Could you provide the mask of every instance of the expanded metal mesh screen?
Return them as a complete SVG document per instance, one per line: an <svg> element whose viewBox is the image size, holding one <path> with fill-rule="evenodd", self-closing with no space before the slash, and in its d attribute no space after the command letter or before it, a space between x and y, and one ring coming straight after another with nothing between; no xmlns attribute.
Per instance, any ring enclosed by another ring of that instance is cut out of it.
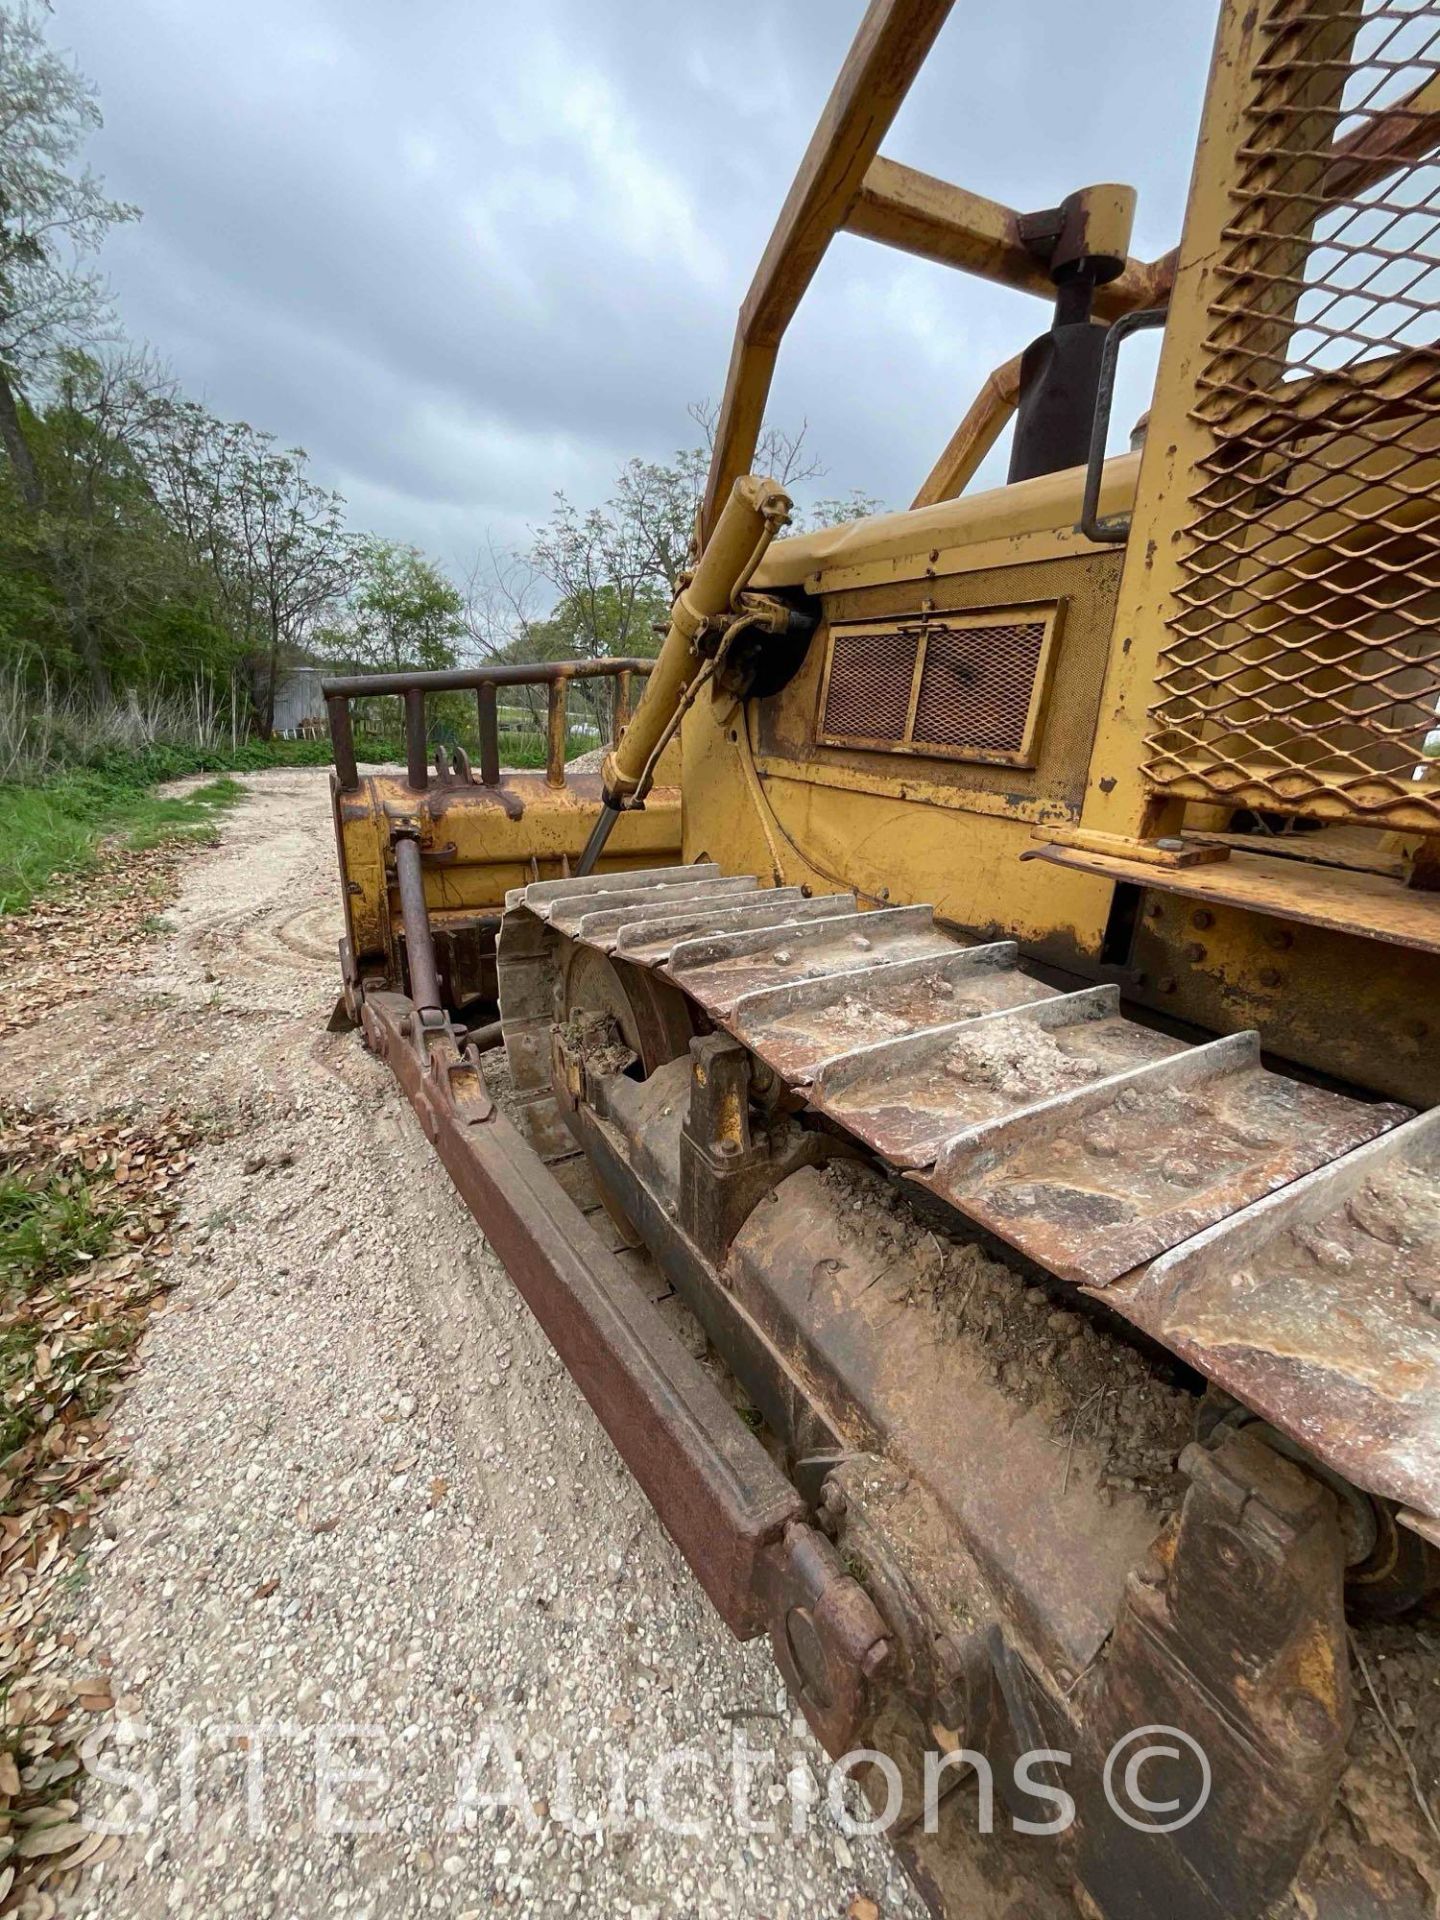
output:
<svg viewBox="0 0 1440 1920"><path fill-rule="evenodd" d="M1018 754L1024 746L1032 693L1046 631L1043 620L1000 625L935 628L927 642L912 732L914 742Z"/></svg>
<svg viewBox="0 0 1440 1920"><path fill-rule="evenodd" d="M833 630L820 726L821 741L961 759L991 759L1025 764L1032 748L1047 648L1056 611L1052 606L1027 619L988 619L978 615L934 616L918 623L899 620Z"/></svg>
<svg viewBox="0 0 1440 1920"><path fill-rule="evenodd" d="M867 633L834 635L823 726L827 734L867 739L901 740L906 730L918 642L916 633Z"/></svg>
<svg viewBox="0 0 1440 1920"><path fill-rule="evenodd" d="M1156 786L1189 797L1319 816L1440 829L1440 178L1440 7L1435 0L1264 0L1225 228L1193 411L1206 450L1194 465L1182 546L1184 581L1162 653L1145 771Z"/></svg>

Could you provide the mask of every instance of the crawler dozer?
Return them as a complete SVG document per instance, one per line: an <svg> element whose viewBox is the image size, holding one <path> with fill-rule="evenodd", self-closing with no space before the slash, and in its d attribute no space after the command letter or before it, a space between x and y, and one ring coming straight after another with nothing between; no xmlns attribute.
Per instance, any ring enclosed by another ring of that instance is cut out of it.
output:
<svg viewBox="0 0 1440 1920"><path fill-rule="evenodd" d="M1440 1887L1440 701L1439 10L1432 0L1223 0L1183 232L1166 258L1131 258L1132 190L1093 184L1022 214L881 156L880 142L948 12L949 0L873 0L743 303L693 553L658 658L331 682L345 1011L394 1071L451 1177L730 1629L768 1638L793 1697L830 1753L869 1752L861 1775L936 1910L977 1912L987 1877L1027 1916L1080 1911L1112 1920L1433 1915ZM1038 295L1051 323L983 388L908 510L794 534L784 488L751 470L781 336L839 230ZM1164 328L1142 447L1106 457L1118 356L1142 327ZM550 760L532 774L503 771L496 691L517 680L547 689ZM385 692L404 699L407 767L361 777L349 703ZM599 771L567 771L564 729L577 677L600 676L616 725ZM479 751L432 750L426 700L470 689ZM974 1775L992 1767L1007 1841L976 1839ZM1054 1836L1014 1828L1054 1814L1024 1781L1064 1784L1076 1812ZM1008 484L973 492L975 469L1013 417ZM1161 1728L1139 1774L1116 1758Z"/></svg>

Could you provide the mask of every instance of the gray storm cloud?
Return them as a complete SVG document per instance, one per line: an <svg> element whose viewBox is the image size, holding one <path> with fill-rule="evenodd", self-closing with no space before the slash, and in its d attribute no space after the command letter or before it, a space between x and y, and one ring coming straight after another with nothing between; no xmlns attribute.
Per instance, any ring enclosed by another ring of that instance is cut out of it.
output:
<svg viewBox="0 0 1440 1920"><path fill-rule="evenodd" d="M686 404L720 394L736 308L860 15L861 0L777 0L764 10L673 0L532 0L524 6L455 0L59 0L52 31L99 87L107 122L91 153L113 192L143 205L143 223L112 236L104 259L127 331L154 343L189 390L309 451L320 478L348 495L353 523L413 541L457 565L485 539L522 540L560 486L581 502L601 498L624 458L661 457L694 438ZM1214 21L1214 0L960 1L886 144L894 157L1023 207L1046 205L1089 180L1130 179L1141 189L1135 251L1159 253L1177 237ZM832 493L859 485L895 505L906 501L986 373L1045 324L1041 304L842 236L833 248L785 345L771 411L784 424L806 418ZM1143 405L1143 352L1137 348L1120 412Z"/></svg>

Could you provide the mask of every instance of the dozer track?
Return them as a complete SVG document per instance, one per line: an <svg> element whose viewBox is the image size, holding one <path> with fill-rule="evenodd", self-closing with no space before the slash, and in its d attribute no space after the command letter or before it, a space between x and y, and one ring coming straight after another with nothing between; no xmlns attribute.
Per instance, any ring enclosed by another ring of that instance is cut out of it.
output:
<svg viewBox="0 0 1440 1920"><path fill-rule="evenodd" d="M515 1087L543 1099L549 1088L553 994L537 984L527 921L678 987L711 1025L737 1038L804 1109L1018 1255L1105 1302L1354 1485L1400 1504L1431 1537L1440 1511L1440 1110L1422 1116L1301 1082L1265 1066L1253 1031L1192 1046L1127 1017L1113 984L1064 993L1026 974L1013 942L966 945L921 905L861 911L850 893L814 898L704 865L541 882L510 894L500 945L501 1008Z"/></svg>
<svg viewBox="0 0 1440 1920"><path fill-rule="evenodd" d="M1252 1033L1194 1045L1128 1017L1113 985L1063 992L1026 972L1013 942L966 945L922 905L860 910L853 894L814 897L701 865L538 882L509 894L497 950L502 1025L521 1132L614 1248L643 1247L724 1358L770 1430L799 1503L769 1536L750 1492L745 1526L694 1541L698 1504L663 1487L656 1507L736 1631L763 1613L785 1680L832 1754L857 1745L892 1755L905 1785L896 1842L939 1912L974 1911L973 1850L922 1824L920 1768L932 1751L1064 1750L1083 1770L1076 1830L1024 1894L1027 1914L1067 1913L1072 1882L1110 1920L1430 1914L1440 1891L1440 1856L1350 1662L1348 1631L1427 1690L1434 1676L1400 1623L1433 1598L1440 1533L1440 1316L1440 1116L1357 1099L1270 1070ZM1189 1730L1214 1770L1211 1797L1195 1825L1152 1834L1116 1824L1095 1786L1116 1743L1154 1725ZM612 1424L633 1465L663 1482L672 1443L653 1453Z"/></svg>

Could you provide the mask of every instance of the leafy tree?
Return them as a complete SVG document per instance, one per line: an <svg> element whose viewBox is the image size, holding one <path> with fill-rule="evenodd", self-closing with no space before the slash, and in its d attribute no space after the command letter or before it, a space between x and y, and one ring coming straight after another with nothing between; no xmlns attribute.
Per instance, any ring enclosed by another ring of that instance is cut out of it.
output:
<svg viewBox="0 0 1440 1920"><path fill-rule="evenodd" d="M271 436L241 427L236 486L221 501L223 516L220 537L232 583L232 597L248 608L251 633L258 629L259 644L249 657L251 696L260 735L267 740L272 733L278 678L287 660L302 651L312 631L324 621L348 587L352 571L351 543L344 526L342 497L315 484L307 475L303 449L279 449Z"/></svg>
<svg viewBox="0 0 1440 1920"><path fill-rule="evenodd" d="M242 422L221 421L197 403L178 398L158 411L153 447L154 483L171 525L197 575L205 578L220 620L245 670L256 724L264 738L272 732L277 681L284 666L299 656L337 610L355 575L354 541L345 528L343 498L310 479L303 449L282 449L272 437Z"/></svg>
<svg viewBox="0 0 1440 1920"><path fill-rule="evenodd" d="M582 513L561 493L548 523L535 534L530 567L551 585L557 597L548 620L521 617L487 650L534 658L582 658L654 653L671 602L692 559L696 517L707 475L716 417L708 402L689 409L708 444L678 452L670 462L628 461L620 472L611 499ZM825 471L806 449L804 425L796 435L767 428L754 465L789 486L799 486ZM809 515L797 514L797 525L827 525L881 511L881 503L857 488L847 498L819 501ZM492 551L490 568L498 580L502 566ZM520 563L512 555L507 563L511 579Z"/></svg>
<svg viewBox="0 0 1440 1920"><path fill-rule="evenodd" d="M802 529L817 529L866 518L888 511L884 502L860 487L854 487L846 495L816 500L802 519Z"/></svg>
<svg viewBox="0 0 1440 1920"><path fill-rule="evenodd" d="M131 351L101 357L70 348L61 355L49 408L34 422L30 433L44 496L43 542L51 572L68 614L68 641L88 671L98 661L106 682L124 662L134 615L174 588L174 569L168 529L147 480L145 459L152 410L169 383L148 353Z"/></svg>
<svg viewBox="0 0 1440 1920"><path fill-rule="evenodd" d="M154 434L156 416L168 406L172 383L148 353L132 350L97 356L70 349L61 356L49 405L37 413L25 408L25 432L46 501L41 515L32 515L20 499L13 465L7 467L0 491L0 571L9 618L0 619L6 652L43 668L50 679L89 678L86 646L98 656L108 681L192 683L196 675L222 679L232 664L207 580L195 571L155 489Z"/></svg>
<svg viewBox="0 0 1440 1920"><path fill-rule="evenodd" d="M415 547L379 537L361 536L351 544L352 583L341 623L317 635L317 647L358 671L395 672L408 669L433 670L454 666L465 630L462 597L454 585Z"/></svg>
<svg viewBox="0 0 1440 1920"><path fill-rule="evenodd" d="M573 658L597 658L653 650L651 626L669 603L668 583L661 572L654 527L638 516L626 494L619 493L605 505L582 513L560 492L551 519L535 538L533 557L536 568L553 587Z"/></svg>
<svg viewBox="0 0 1440 1920"><path fill-rule="evenodd" d="M137 217L137 209L107 197L96 175L75 163L85 139L101 122L93 90L75 68L46 44L38 10L24 3L0 9L0 434L23 506L36 522L37 551L53 552L50 530L42 522L47 507L43 474L27 434L21 401L26 385L51 373L65 348L94 340L110 322L109 302L102 281L87 263L112 225ZM72 636L97 698L108 697L109 679L98 637L79 603L72 600L69 575L57 581L71 614Z"/></svg>

